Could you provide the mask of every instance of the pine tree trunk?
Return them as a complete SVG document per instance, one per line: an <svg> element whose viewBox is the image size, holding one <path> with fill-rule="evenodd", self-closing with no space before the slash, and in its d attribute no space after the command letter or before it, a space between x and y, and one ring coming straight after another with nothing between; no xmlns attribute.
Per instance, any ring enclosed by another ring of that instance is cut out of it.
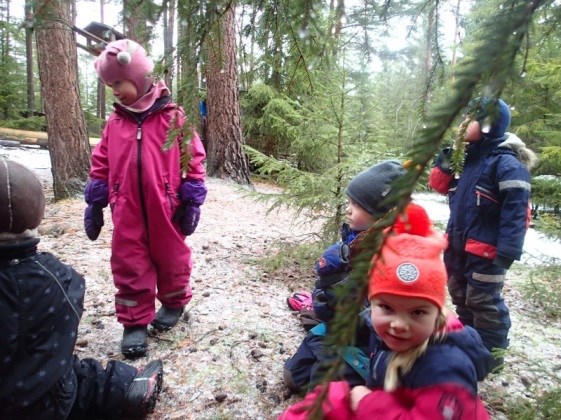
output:
<svg viewBox="0 0 561 420"><path fill-rule="evenodd" d="M1 58L1 63L7 63L11 48L10 43L10 32L7 27L2 32L2 39L0 40ZM10 20L10 2L11 1L7 0L4 9L0 11L0 18L8 23ZM2 101L2 108L0 113L1 119L5 120L9 118L9 107L7 101ZM8 79L8 69L5 64L1 68L0 80L5 81ZM0 96L4 97L8 92L6 92L7 87L5 83L3 83L3 86L0 86Z"/></svg>
<svg viewBox="0 0 561 420"><path fill-rule="evenodd" d="M97 97L96 108L96 114L104 123L106 119L106 95L105 86L102 81L98 77L97 84L97 92L96 99ZM105 24L104 15L104 0L100 0L100 22Z"/></svg>
<svg viewBox="0 0 561 420"><path fill-rule="evenodd" d="M25 5L25 33L26 55L26 65L27 87L27 101L28 115L33 116L35 112L35 103L34 98L35 94L34 83L33 58L33 38L32 21L33 21L31 0L26 0Z"/></svg>
<svg viewBox="0 0 561 420"><path fill-rule="evenodd" d="M173 39L175 16L175 0L169 0L164 2L163 25L164 47L164 60L165 70L164 79L167 86L172 90L173 84L173 75L174 71L173 54Z"/></svg>
<svg viewBox="0 0 561 420"><path fill-rule="evenodd" d="M209 65L207 72L207 89L208 125L207 129L208 143L208 159L207 170L209 175L233 180L241 184L250 184L249 169L247 158L243 150L243 141L240 116L240 108L237 75L236 56L235 15L235 8L230 2L218 22L218 30L209 35L208 45Z"/></svg>
<svg viewBox="0 0 561 420"><path fill-rule="evenodd" d="M137 42L148 51L149 49L149 43L152 35L152 31L147 24L147 17L145 11L146 2L137 0L123 0L123 17L124 15L123 23L124 27L123 30L126 37Z"/></svg>
<svg viewBox="0 0 561 420"><path fill-rule="evenodd" d="M52 169L54 194L56 201L82 192L89 168L89 158L90 152L86 127L79 98L77 66L77 47L68 24L70 17L69 4L67 0L51 0L36 3L36 40L41 90L48 131L48 144Z"/></svg>

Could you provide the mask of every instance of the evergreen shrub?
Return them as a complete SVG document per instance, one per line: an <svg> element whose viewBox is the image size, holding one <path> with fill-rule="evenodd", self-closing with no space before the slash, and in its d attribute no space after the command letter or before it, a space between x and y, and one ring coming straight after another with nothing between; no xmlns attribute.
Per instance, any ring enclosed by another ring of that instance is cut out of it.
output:
<svg viewBox="0 0 561 420"><path fill-rule="evenodd" d="M21 130L34 131L38 131L42 132L46 131L46 118L43 116L34 116L27 118L21 118L3 121L0 125L6 128Z"/></svg>
<svg viewBox="0 0 561 420"><path fill-rule="evenodd" d="M556 263L551 265L541 265L529 273L529 280L522 285L522 291L526 300L530 302L537 308L543 311L546 317L559 319L561 316L561 283L558 281L561 276L561 266Z"/></svg>

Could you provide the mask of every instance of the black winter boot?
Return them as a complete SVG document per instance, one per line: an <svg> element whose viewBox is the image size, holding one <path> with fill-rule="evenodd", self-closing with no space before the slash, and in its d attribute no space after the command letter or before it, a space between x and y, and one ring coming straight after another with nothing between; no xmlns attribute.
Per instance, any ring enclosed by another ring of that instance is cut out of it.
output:
<svg viewBox="0 0 561 420"><path fill-rule="evenodd" d="M184 307L176 309L169 308L163 305L162 305L160 309L157 311L155 319L152 321L151 325L156 329L162 331L168 331L178 323L180 318L184 311Z"/></svg>
<svg viewBox="0 0 561 420"><path fill-rule="evenodd" d="M137 374L127 390L125 397L126 413L126 418L142 418L154 411L157 398L162 388L163 378L163 367L162 360L158 359L150 362L146 365L144 369L140 370Z"/></svg>
<svg viewBox="0 0 561 420"><path fill-rule="evenodd" d="M135 327L130 327L124 329L122 341L121 346L121 351L123 355L127 358L133 358L145 356L147 349L147 326L137 326Z"/></svg>

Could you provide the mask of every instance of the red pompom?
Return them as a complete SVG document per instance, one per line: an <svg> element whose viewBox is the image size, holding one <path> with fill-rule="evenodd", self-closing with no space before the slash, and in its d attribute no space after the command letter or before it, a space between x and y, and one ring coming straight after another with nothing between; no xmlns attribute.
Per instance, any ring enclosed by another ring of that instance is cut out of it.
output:
<svg viewBox="0 0 561 420"><path fill-rule="evenodd" d="M404 212L398 216L393 229L397 234L406 233L421 236L430 236L432 229L432 223L425 209L421 206L411 202L406 208Z"/></svg>

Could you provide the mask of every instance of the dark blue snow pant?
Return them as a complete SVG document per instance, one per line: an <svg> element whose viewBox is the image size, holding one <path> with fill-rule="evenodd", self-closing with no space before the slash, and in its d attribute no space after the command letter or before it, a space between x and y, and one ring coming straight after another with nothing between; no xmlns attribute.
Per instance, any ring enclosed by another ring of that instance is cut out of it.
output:
<svg viewBox="0 0 561 420"><path fill-rule="evenodd" d="M74 355L71 368L58 381L55 385L38 400L24 407L14 405L4 400L0 409L0 420L24 420L103 419L118 419L125 416L125 394L137 371L135 367L119 361L110 361L104 369L100 363L93 359L86 359L80 360Z"/></svg>
<svg viewBox="0 0 561 420"><path fill-rule="evenodd" d="M444 260L448 274L448 289L460 321L465 325L471 326L477 330L486 348L490 350L496 348L507 349L509 344L508 335L511 324L510 315L502 294L506 270L493 264L492 260L483 258L464 252L458 252L449 248L444 254Z"/></svg>

